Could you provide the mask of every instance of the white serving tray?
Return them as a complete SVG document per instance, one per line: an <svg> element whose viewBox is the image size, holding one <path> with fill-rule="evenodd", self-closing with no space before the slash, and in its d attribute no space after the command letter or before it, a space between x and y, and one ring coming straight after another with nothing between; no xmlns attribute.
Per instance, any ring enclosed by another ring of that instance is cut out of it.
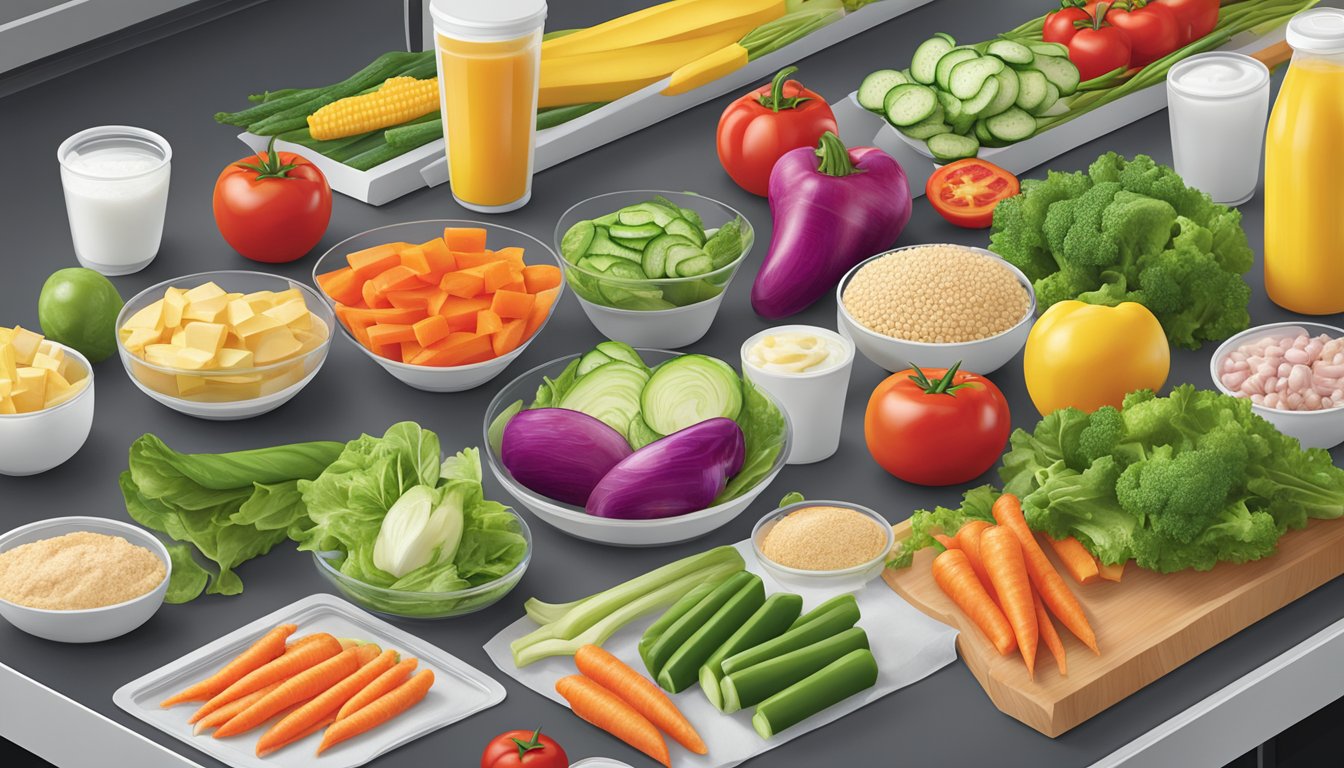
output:
<svg viewBox="0 0 1344 768"><path fill-rule="evenodd" d="M793 43L747 64L741 69L684 94L666 97L659 92L668 85L665 79L567 123L537 133L535 171L542 171L728 92L768 78L783 67L927 3L932 0L880 0L863 7ZM373 205L382 205L421 188L438 186L449 180L443 141L435 141L367 171L359 171L288 142L276 141L276 148L308 157L326 176L333 190ZM244 132L237 137L255 151L264 151L270 138Z"/></svg>
<svg viewBox="0 0 1344 768"><path fill-rule="evenodd" d="M1154 85L1023 141L1001 148L982 148L977 156L1016 174L1021 174L1073 149L1165 108L1167 104L1166 87ZM907 174L912 195L923 196L928 178L938 166L923 141L909 138L893 127L883 117L858 106L855 91L832 105L842 140L849 146L870 145L877 146L895 157ZM1281 26L1265 34L1246 32L1236 36L1218 50L1252 54L1284 39L1285 28Z"/></svg>
<svg viewBox="0 0 1344 768"><path fill-rule="evenodd" d="M937 671L956 659L956 630L923 614L890 590L882 579L876 578L855 594L861 614L858 626L865 628L880 671L876 685L764 741L751 727L752 707L727 716L710 704L697 684L672 698L699 733L710 750L708 756L695 755L667 738L674 768L729 768L840 718ZM554 687L555 680L577 672L571 657L551 657L518 670L513 664L508 644L538 626L525 616L504 629L487 643L484 649L499 669L539 694L567 706ZM645 670L636 648L641 634L660 614L656 612L622 628L604 643L603 647L641 673ZM805 611L836 595L833 591L784 587L763 570L748 540L736 544L748 570L762 577L767 594L786 590L802 595ZM546 599L569 600L573 595L553 594Z"/></svg>
<svg viewBox="0 0 1344 768"><path fill-rule="evenodd" d="M356 768L389 751L501 702L507 694L498 682L450 654L371 615L348 602L328 594L316 594L284 607L121 687L112 695L115 704L136 718L234 768ZM188 704L162 710L157 704L173 693L211 674L278 624L298 624L296 636L325 631L337 637L362 639L420 660L416 670L432 669L436 679L426 698L390 722L336 746L315 760L314 753L322 732L315 733L260 760L254 753L255 742L264 731L260 729L232 738L216 740L208 734L194 736L186 720L195 709Z"/></svg>

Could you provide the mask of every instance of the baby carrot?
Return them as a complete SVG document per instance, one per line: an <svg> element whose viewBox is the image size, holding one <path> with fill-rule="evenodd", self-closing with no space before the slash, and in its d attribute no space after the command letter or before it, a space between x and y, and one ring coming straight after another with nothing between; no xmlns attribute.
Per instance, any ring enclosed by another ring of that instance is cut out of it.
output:
<svg viewBox="0 0 1344 768"><path fill-rule="evenodd" d="M385 694L342 720L338 720L328 727L316 753L320 754L334 745L356 736L392 719L425 698L434 681L433 671L427 669L418 673L390 692Z"/></svg>
<svg viewBox="0 0 1344 768"><path fill-rule="evenodd" d="M298 642L294 649L249 673L209 700L190 717L188 723L194 723L229 702L279 681L283 681L340 653L342 649L340 642L327 633L317 633L311 641L307 638Z"/></svg>
<svg viewBox="0 0 1344 768"><path fill-rule="evenodd" d="M1030 675L1034 678L1035 659L1039 636L1038 621L1034 611L1031 585L1021 547L1012 531L1004 526L994 526L984 532L980 540L982 560L999 597L1000 607L1012 627L1018 647Z"/></svg>
<svg viewBox="0 0 1344 768"><path fill-rule="evenodd" d="M1052 565L1027 526L1019 500L1013 494L1004 494L997 499L991 510L997 522L1017 535L1032 585L1040 595L1047 608L1081 641L1095 653L1099 653L1096 637L1086 618L1081 605Z"/></svg>
<svg viewBox="0 0 1344 768"><path fill-rule="evenodd" d="M980 550L980 542L983 531L992 526L987 521L975 520L967 523L960 528L955 537L960 549L965 552L974 572L993 600L998 604L998 598L983 563Z"/></svg>
<svg viewBox="0 0 1344 768"><path fill-rule="evenodd" d="M1125 566L1125 562L1118 563L1114 565L1109 565L1098 562L1098 566L1100 578L1108 581L1117 582L1121 581Z"/></svg>
<svg viewBox="0 0 1344 768"><path fill-rule="evenodd" d="M198 721L195 725L193 733L198 735L208 729L222 725L281 685L281 682L276 682L260 690L234 700L216 710Z"/></svg>
<svg viewBox="0 0 1344 768"><path fill-rule="evenodd" d="M946 549L955 549L959 548L957 541L952 537L941 533L933 534L933 538L941 544Z"/></svg>
<svg viewBox="0 0 1344 768"><path fill-rule="evenodd" d="M337 710L371 681L396 664L397 656L396 651L388 650L361 667L354 673L311 700L273 725L256 743L256 755L262 757L311 733L315 723L334 722Z"/></svg>
<svg viewBox="0 0 1344 768"><path fill-rule="evenodd" d="M691 724L666 694L656 685L607 651L596 645L588 644L579 648L575 655L576 666L582 674L604 688L614 693L661 730L692 752L703 755L708 753L707 746Z"/></svg>
<svg viewBox="0 0 1344 768"><path fill-rule="evenodd" d="M379 647L370 644L350 648L285 680L279 687L217 729L213 738L227 738L253 729L283 710L319 695L353 674L362 666L372 660L380 651Z"/></svg>
<svg viewBox="0 0 1344 768"><path fill-rule="evenodd" d="M939 587L982 631L1002 656L1016 650L1016 640L1011 626L1000 609L991 599L976 577L964 552L957 550L948 550L935 557L932 566L932 574Z"/></svg>
<svg viewBox="0 0 1344 768"><path fill-rule="evenodd" d="M570 675L557 681L556 690L567 700L576 716L609 733L663 765L670 768L670 754L662 735L650 721L620 698L602 686L582 675Z"/></svg>
<svg viewBox="0 0 1344 768"><path fill-rule="evenodd" d="M1033 597L1034 607L1039 627L1039 632L1041 639L1051 652L1055 659L1061 676L1067 676L1067 665L1066 652L1061 639L1039 595L1033 591Z"/></svg>
<svg viewBox="0 0 1344 768"><path fill-rule="evenodd" d="M1077 583L1084 585L1095 583L1100 577L1097 561L1077 539L1071 536L1057 540L1047 535L1043 534L1066 569Z"/></svg>
<svg viewBox="0 0 1344 768"><path fill-rule="evenodd" d="M369 683L341 706L337 714L337 720L342 720L402 684L416 667L419 662L414 658L408 658L385 671Z"/></svg>
<svg viewBox="0 0 1344 768"><path fill-rule="evenodd" d="M283 624L272 629L213 675L164 700L159 705L164 708L191 701L206 701L249 673L283 654L287 638L298 629L295 624Z"/></svg>

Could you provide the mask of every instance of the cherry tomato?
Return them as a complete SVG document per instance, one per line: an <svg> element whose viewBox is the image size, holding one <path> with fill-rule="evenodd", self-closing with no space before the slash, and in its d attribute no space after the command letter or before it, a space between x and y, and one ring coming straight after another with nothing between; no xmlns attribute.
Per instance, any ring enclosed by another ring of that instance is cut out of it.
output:
<svg viewBox="0 0 1344 768"><path fill-rule="evenodd" d="M917 367L894 374L879 384L871 396L865 414L865 437L870 454L886 471L903 480L920 485L941 486L967 482L984 473L998 461L1008 439L1011 426L1009 406L1001 391L989 380L977 374L959 371L959 363L950 369L932 368L923 371Z"/></svg>
<svg viewBox="0 0 1344 768"><path fill-rule="evenodd" d="M1182 29L1176 15L1167 6L1150 3L1142 4L1142 0L1132 0L1127 3L1114 5L1106 11L1106 22L1128 33L1131 45L1130 67L1142 67L1178 49L1182 44Z"/></svg>
<svg viewBox="0 0 1344 768"><path fill-rule="evenodd" d="M564 750L550 737L541 733L539 728L532 732L522 730L508 731L497 736L488 743L481 759L481 768L569 768L569 760Z"/></svg>
<svg viewBox="0 0 1344 768"><path fill-rule="evenodd" d="M1061 0L1061 6L1059 10L1046 15L1042 32L1042 41L1067 45L1078 30L1077 22L1088 22L1091 18L1091 13L1080 0Z"/></svg>
<svg viewBox="0 0 1344 768"><path fill-rule="evenodd" d="M1154 0L1154 2L1168 8L1176 17L1182 31L1181 46L1210 34L1217 24L1220 4L1219 0Z"/></svg>
<svg viewBox="0 0 1344 768"><path fill-rule="evenodd" d="M1128 34L1123 30L1116 27L1102 24L1081 28L1069 43L1069 59L1078 68L1080 80L1085 81L1098 77L1120 67L1129 68L1131 55L1131 46Z"/></svg>
<svg viewBox="0 0 1344 768"><path fill-rule="evenodd" d="M732 102L721 116L717 130L717 153L722 166L732 179L746 191L763 197L767 195L769 178L776 161L786 152L802 147L815 147L824 132L839 133L833 112L824 98L793 80L785 79L798 68L788 67L776 74L772 82Z"/></svg>
<svg viewBox="0 0 1344 768"><path fill-rule="evenodd" d="M224 168L216 182L213 195L214 218L223 238L242 255L257 262L278 263L293 261L305 255L320 241L329 223L332 205L331 190L322 172L302 156L286 152L276 153L273 138L268 151L245 158Z"/></svg>
<svg viewBox="0 0 1344 768"><path fill-rule="evenodd" d="M994 208L1000 200L1016 195L1020 190L1018 179L1011 173L989 162L975 158L966 158L942 166L930 176L926 185L926 196L938 213L946 220L956 226L971 229L982 229L991 226Z"/></svg>

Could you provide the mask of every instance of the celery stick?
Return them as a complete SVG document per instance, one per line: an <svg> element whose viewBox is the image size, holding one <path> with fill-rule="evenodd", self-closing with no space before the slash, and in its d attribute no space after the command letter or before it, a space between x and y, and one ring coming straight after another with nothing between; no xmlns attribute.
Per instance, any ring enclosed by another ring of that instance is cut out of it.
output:
<svg viewBox="0 0 1344 768"><path fill-rule="evenodd" d="M820 641L726 676L721 680L721 691L726 711L733 711L758 704L794 684L804 679L854 650L870 648L866 631L858 627L853 627L840 633Z"/></svg>
<svg viewBox="0 0 1344 768"><path fill-rule="evenodd" d="M757 708L752 720L753 727L762 738L766 739L842 701L875 685L878 675L876 660L868 649L858 649L853 651L819 671L764 701Z"/></svg>

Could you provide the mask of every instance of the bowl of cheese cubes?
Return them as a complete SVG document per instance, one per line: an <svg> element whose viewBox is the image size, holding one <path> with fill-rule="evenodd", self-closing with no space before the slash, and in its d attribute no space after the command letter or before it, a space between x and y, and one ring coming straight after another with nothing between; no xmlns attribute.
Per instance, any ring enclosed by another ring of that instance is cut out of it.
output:
<svg viewBox="0 0 1344 768"><path fill-rule="evenodd" d="M154 400L184 414L209 420L233 420L253 417L271 411L295 396L318 373L328 354L335 325L334 312L310 287L288 278L251 271L214 271L177 278L152 286L126 302L117 320L118 352L134 384Z"/></svg>
<svg viewBox="0 0 1344 768"><path fill-rule="evenodd" d="M93 371L89 361L74 349L50 340L30 330L17 326L11 328L0 327L0 474L21 476L40 473L60 465L77 453L89 435L94 415Z"/></svg>

